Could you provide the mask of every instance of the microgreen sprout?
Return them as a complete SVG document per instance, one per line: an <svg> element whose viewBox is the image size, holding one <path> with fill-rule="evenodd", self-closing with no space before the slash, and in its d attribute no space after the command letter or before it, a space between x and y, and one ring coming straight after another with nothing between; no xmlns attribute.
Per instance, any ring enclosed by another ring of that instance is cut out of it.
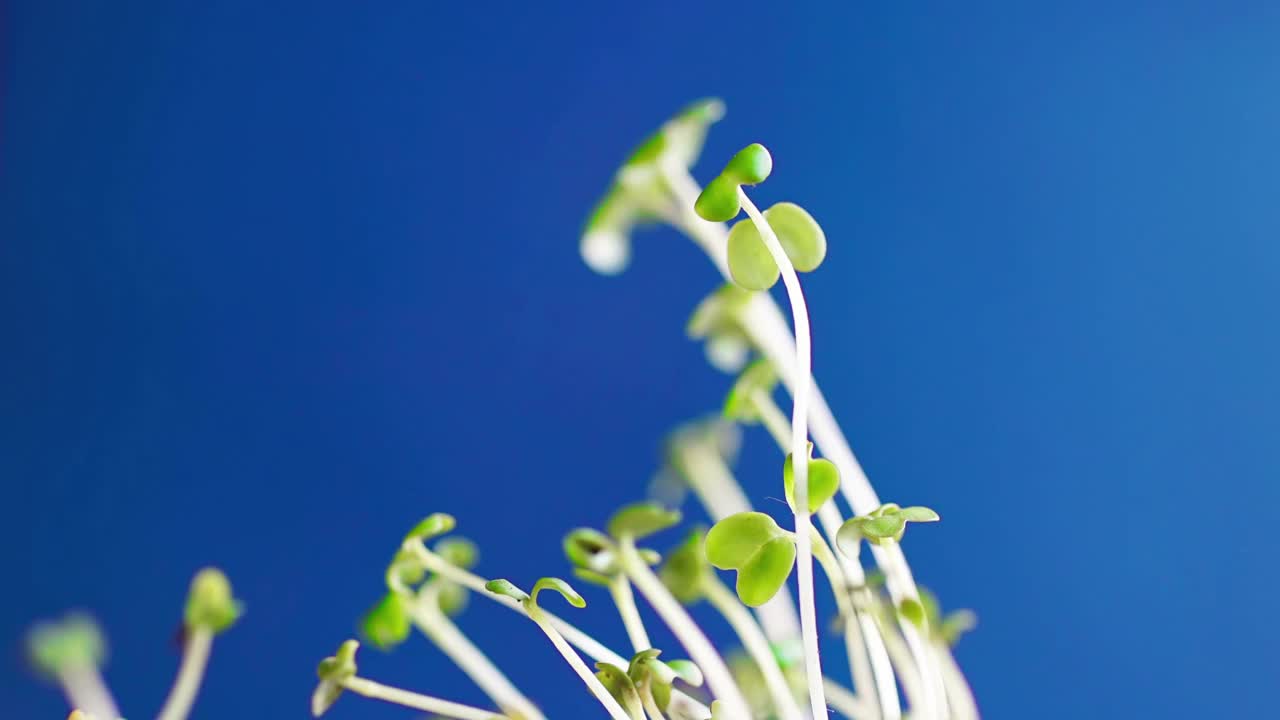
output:
<svg viewBox="0 0 1280 720"><path fill-rule="evenodd" d="M724 372L732 373L742 369L752 349L751 340L742 327L742 315L752 297L752 293L733 283L726 283L708 295L695 309L686 324L686 335L691 339L704 340L706 357L712 366Z"/></svg>
<svg viewBox="0 0 1280 720"><path fill-rule="evenodd" d="M769 176L773 166L772 157L763 145L752 144L735 154L719 175L711 181L695 201L695 210L705 221L728 222L744 208L768 255L761 257L755 236L740 234L740 240L735 242L731 231L727 249L729 270L735 282L751 290L765 290L776 282L776 272L782 275L791 307L796 340L795 361L797 376L793 389L792 454L808 453L808 406L811 387L811 343L807 305L796 274L796 266L786 251L790 245L805 267L815 268L825 255L825 238L815 222L797 207L786 212L783 229L796 235L784 247L774 229L743 190L743 185L757 185ZM808 463L796 463L794 470L794 513L797 542L795 547L802 635L811 713L817 718L826 710L818 642L810 536ZM765 555L779 562L783 557L780 545L776 545Z"/></svg>
<svg viewBox="0 0 1280 720"><path fill-rule="evenodd" d="M908 522L928 523L940 520L939 515L930 508L918 506L904 508L892 503L886 503L867 515L849 519L840 529L837 542L841 549L850 554L856 554L856 546L859 540L864 538L869 542L878 545L888 542L900 542Z"/></svg>

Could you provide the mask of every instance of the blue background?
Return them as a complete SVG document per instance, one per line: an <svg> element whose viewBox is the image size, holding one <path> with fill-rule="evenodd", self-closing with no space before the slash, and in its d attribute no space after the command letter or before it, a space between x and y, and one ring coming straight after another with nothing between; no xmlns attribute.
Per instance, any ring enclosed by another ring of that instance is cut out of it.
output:
<svg viewBox="0 0 1280 720"><path fill-rule="evenodd" d="M225 566L250 612L218 646L196 718L303 717L316 661L352 632L354 619L379 593L381 568L402 530L428 511L450 510L486 553L480 571L524 582L563 570L558 536L642 494L666 430L717 405L728 385L682 335L683 319L716 279L704 258L671 231L639 237L634 266L618 280L593 276L576 257L578 227L626 150L676 108L701 95L723 95L730 113L712 134L699 177L750 140L769 143L777 165L759 200L798 199L822 221L833 244L826 267L806 280L815 322L818 377L883 496L938 507L946 520L906 539L918 575L951 605L977 608L982 626L958 650L988 718L1263 717L1280 656L1274 528L1280 395L1276 286L1280 278L1280 14L1273 3L843 5L360 3L11 2L3 12L3 96L0 119L0 416L1 712L8 717L59 717L61 698L25 671L19 641L27 622L72 607L93 607L114 640L109 677L130 718L158 709L178 657L172 638L190 573L205 562ZM476 603L461 622L557 717L601 716L536 631L511 614ZM365 652L368 675L472 702L481 696L420 641L389 657ZM776 495L776 456L759 430L750 432L740 471L755 499ZM624 637L601 594L581 622L619 647ZM404 718L412 713L346 697L332 717Z"/></svg>

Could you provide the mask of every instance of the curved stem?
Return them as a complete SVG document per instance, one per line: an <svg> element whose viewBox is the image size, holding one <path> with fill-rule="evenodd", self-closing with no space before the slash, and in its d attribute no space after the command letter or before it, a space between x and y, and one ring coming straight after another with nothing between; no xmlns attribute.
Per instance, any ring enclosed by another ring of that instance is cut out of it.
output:
<svg viewBox="0 0 1280 720"><path fill-rule="evenodd" d="M503 712L529 720L545 720L545 716L453 623L440 608L438 600L439 588L435 583L428 583L419 594L417 601L411 607L411 618L415 625L481 689Z"/></svg>
<svg viewBox="0 0 1280 720"><path fill-rule="evenodd" d="M590 670L577 653L551 623L541 616L543 612L535 608L526 609L526 613L544 633L596 698L606 709L614 720L633 720L630 716Z"/></svg>
<svg viewBox="0 0 1280 720"><path fill-rule="evenodd" d="M458 720L506 720L506 716L500 715L487 710L412 692L389 686L367 679L353 676L342 683L344 689L363 696Z"/></svg>
<svg viewBox="0 0 1280 720"><path fill-rule="evenodd" d="M619 541L620 560L623 570L670 629L702 672L712 693L725 706L726 718L750 718L749 708L720 654L698 626L639 555L631 538L624 536Z"/></svg>
<svg viewBox="0 0 1280 720"><path fill-rule="evenodd" d="M770 647L767 639L750 613L731 590L726 587L718 578L712 576L704 579L704 588L707 600L727 621L761 672L776 712L782 720L801 720L804 716L800 708L796 703L781 668Z"/></svg>
<svg viewBox="0 0 1280 720"><path fill-rule="evenodd" d="M651 643L636 605L630 582L625 575L621 574L611 580L609 587L610 593L618 609L628 636L636 653L652 648Z"/></svg>
<svg viewBox="0 0 1280 720"><path fill-rule="evenodd" d="M793 462L798 593L803 645L812 717L825 718L827 713L820 658L814 593L812 553L810 533L811 522L808 510L808 406L811 387L811 340L807 307L796 272L770 225L744 191L740 187L738 193L744 208L760 234L774 261L779 267L791 306L796 342L795 365L798 369L793 396L791 447Z"/></svg>
<svg viewBox="0 0 1280 720"><path fill-rule="evenodd" d="M158 720L185 720L189 715L202 682L210 653L214 634L206 628L196 627L189 629L183 649L183 655L178 674L167 698L158 716Z"/></svg>

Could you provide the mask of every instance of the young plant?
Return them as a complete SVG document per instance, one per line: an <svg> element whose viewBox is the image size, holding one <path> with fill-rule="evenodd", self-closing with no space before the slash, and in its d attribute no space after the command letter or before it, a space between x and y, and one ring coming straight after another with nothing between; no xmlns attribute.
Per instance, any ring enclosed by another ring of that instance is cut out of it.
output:
<svg viewBox="0 0 1280 720"><path fill-rule="evenodd" d="M496 711L384 685L357 674L357 640L348 640L320 664L310 707L317 717L348 692L457 720L546 720L535 699L521 691L465 633L459 617L471 596L490 600L528 619L546 637L611 720L820 720L832 710L852 720L902 720L901 685L912 720L978 720L977 706L950 648L975 621L967 610L943 616L933 595L917 588L901 546L907 524L939 520L930 508L881 503L811 376L812 350L808 310L797 273L816 271L828 254L827 236L807 210L785 201L761 211L745 191L771 176L774 158L761 144L743 147L703 189L690 174L710 127L725 111L719 100L702 100L667 121L626 159L588 220L579 247L586 264L605 275L621 272L632 255L632 232L641 225L665 222L692 238L727 281L697 305L685 332L705 344L707 359L722 371L741 372L722 407L722 417L685 424L668 438L655 491L665 501L629 504L613 515L601 530L580 527L564 537L563 548L577 578L607 590L631 647L624 656L538 604L540 593L551 589L577 609L587 601L562 579L542 576L527 593L506 579L487 579L472 572L480 557L475 544L452 535L455 518L438 512L423 519L396 546L374 605L359 622L367 643L391 652L418 631L475 682ZM76 617L34 630L29 643L35 664L63 685L79 720L117 720L120 716L98 672L106 647L93 623ZM190 711L213 637L232 623L241 612L222 574L203 570L193 583L184 623L186 642L183 663L160 719L181 720ZM762 424L781 450L782 494L793 518L791 530L754 508L732 471L741 437L739 425ZM851 670L852 689L823 674L820 649L824 635L816 614L814 561L828 581ZM683 522L678 507L687 494L696 497L715 525L691 533L665 558L639 544ZM701 628L686 607L705 600L723 618L745 651L736 661ZM653 640L663 624L691 659L664 661ZM792 325L767 291L783 280ZM861 549L864 539L880 572L866 573ZM789 414L773 398L780 386L792 398ZM731 591L716 569L737 574ZM744 209L748 218L726 228Z"/></svg>
<svg viewBox="0 0 1280 720"><path fill-rule="evenodd" d="M40 623L33 627L27 638L28 651L34 667L60 684L72 709L72 717L102 720L116 720L121 717L115 701L99 671L106 657L105 639L95 623L85 615L72 614L60 621ZM230 628L242 614L242 606L234 597L227 577L217 568L204 568L192 580L184 612L182 631L183 655L178 674L158 715L159 720L184 720L190 713L201 685L215 636Z"/></svg>

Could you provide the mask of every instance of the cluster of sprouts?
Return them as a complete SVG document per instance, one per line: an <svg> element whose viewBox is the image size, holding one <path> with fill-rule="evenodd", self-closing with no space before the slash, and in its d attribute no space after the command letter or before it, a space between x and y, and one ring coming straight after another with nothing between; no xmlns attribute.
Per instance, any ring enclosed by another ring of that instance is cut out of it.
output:
<svg viewBox="0 0 1280 720"><path fill-rule="evenodd" d="M386 592L359 623L365 642L389 651L419 631L471 679L492 705L478 707L389 686L360 675L356 660L359 641L348 640L320 663L310 711L320 717L346 692L457 720L544 720L544 714L455 623L469 595L482 596L528 618L547 639L611 720L815 720L834 714L854 720L977 720L979 710L950 649L975 620L967 610L943 616L935 599L916 584L900 545L908 524L939 521L932 508L884 503L876 495L812 377L809 317L798 275L818 269L827 254L826 235L810 214L795 203L781 202L761 211L745 191L769 178L774 163L766 147L755 143L740 150L704 188L690 174L710 126L724 115L720 101L704 99L667 122L630 155L585 226L580 248L584 262L601 274L620 273L629 262L634 228L663 222L691 238L709 257L726 281L695 308L687 328L716 368L736 374L719 417L690 422L674 431L666 443L665 465L647 500L621 508L599 528L575 528L562 541L575 580L598 587L617 611L630 647L616 652L540 604L542 591L552 591L575 609L587 602L564 578L543 577L526 586L473 573L479 557L474 543L452 534L455 518L437 512L408 532L385 572ZM790 528L754 509L732 473L742 425L759 424L776 442ZM106 720L120 717L97 676L90 642L80 638L75 661L40 662L66 686L73 707ZM193 619L188 611L187 656L162 720L186 718L213 634L227 625ZM729 652L713 643L688 610L705 601L737 636ZM848 660L849 678L835 678L823 670L821 640L834 631ZM837 623L821 623L817 616L815 562L838 610ZM684 499L692 495L715 524L678 532ZM655 620L667 628L680 647L655 648L648 632ZM782 279L791 323L768 291ZM78 619L62 627L63 634L85 633ZM780 389L791 398L789 414L778 403ZM876 569L865 570L866 548Z"/></svg>

